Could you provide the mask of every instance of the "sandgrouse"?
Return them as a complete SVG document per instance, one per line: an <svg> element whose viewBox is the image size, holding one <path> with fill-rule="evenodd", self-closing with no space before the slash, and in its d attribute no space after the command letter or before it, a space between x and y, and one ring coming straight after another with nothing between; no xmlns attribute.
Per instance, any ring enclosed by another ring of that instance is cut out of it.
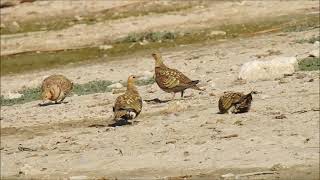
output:
<svg viewBox="0 0 320 180"><path fill-rule="evenodd" d="M141 98L137 89L135 86L135 81L136 77L132 75L128 77L127 85L127 89L125 93L117 97L116 100L115 104L113 108L114 115L114 119L115 123L120 121L124 121L125 124L129 122L127 121L136 118L140 113L142 109L142 98Z"/></svg>
<svg viewBox="0 0 320 180"><path fill-rule="evenodd" d="M179 71L175 69L172 69L166 66L163 62L161 55L157 53L153 53L152 55L155 60L155 80L159 87L164 91L169 93L173 93L172 99L174 99L175 95L175 93L180 92L181 92L181 97L183 97L184 91L185 90L189 88L202 91L204 91L197 86L199 82L199 80L190 80L189 78Z"/></svg>
<svg viewBox="0 0 320 180"><path fill-rule="evenodd" d="M235 113L242 113L247 112L250 110L252 98L252 93L254 92L250 92L250 93L245 95L245 94L239 92L235 92L229 91L228 92L224 92L224 95L221 96L218 103L219 103L219 107L220 113L230 113L228 114Z"/></svg>
<svg viewBox="0 0 320 180"><path fill-rule="evenodd" d="M43 102L46 100L55 101L55 103L62 102L71 91L73 88L73 82L72 82L64 76L62 75L51 75L43 80L41 88L42 94L41 94Z"/></svg>

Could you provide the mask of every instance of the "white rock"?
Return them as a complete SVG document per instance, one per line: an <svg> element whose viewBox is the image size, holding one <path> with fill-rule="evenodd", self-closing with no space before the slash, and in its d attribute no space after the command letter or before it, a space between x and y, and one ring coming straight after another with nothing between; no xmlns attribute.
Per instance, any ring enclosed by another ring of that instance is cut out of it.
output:
<svg viewBox="0 0 320 180"><path fill-rule="evenodd" d="M9 92L2 95L5 97L3 98L8 99L14 99L19 98L23 96L23 94L13 92Z"/></svg>
<svg viewBox="0 0 320 180"><path fill-rule="evenodd" d="M69 177L69 180L87 180L90 178L87 176L82 175L80 176L73 176Z"/></svg>
<svg viewBox="0 0 320 180"><path fill-rule="evenodd" d="M74 20L81 21L83 18L81 16L77 15L73 17L76 19Z"/></svg>
<svg viewBox="0 0 320 180"><path fill-rule="evenodd" d="M319 41L315 41L314 44L314 46L319 47L320 46L320 42Z"/></svg>
<svg viewBox="0 0 320 180"><path fill-rule="evenodd" d="M120 83L114 83L116 84L112 84L107 87L112 88L119 89L123 87L124 86Z"/></svg>
<svg viewBox="0 0 320 180"><path fill-rule="evenodd" d="M318 49L311 51L309 54L310 57L319 57L319 49Z"/></svg>
<svg viewBox="0 0 320 180"><path fill-rule="evenodd" d="M238 79L250 81L269 80L273 80L277 78L283 77L284 74L290 74L294 73L298 63L296 58L294 57L278 57L274 59L269 61L257 61L257 60L245 63L241 68L239 74Z"/></svg>
<svg viewBox="0 0 320 180"><path fill-rule="evenodd" d="M113 46L111 45L102 45L98 47L100 48L99 49L105 50L113 48Z"/></svg>
<svg viewBox="0 0 320 180"><path fill-rule="evenodd" d="M226 174L220 176L223 178L230 178L236 176L234 174L230 173Z"/></svg>
<svg viewBox="0 0 320 180"><path fill-rule="evenodd" d="M210 34L210 36L215 36L222 35L226 35L226 32L224 31L211 31Z"/></svg>
<svg viewBox="0 0 320 180"><path fill-rule="evenodd" d="M143 80L147 80L151 78L153 78L154 74L154 73L149 71L145 71L141 73L139 73L141 77L139 79Z"/></svg>

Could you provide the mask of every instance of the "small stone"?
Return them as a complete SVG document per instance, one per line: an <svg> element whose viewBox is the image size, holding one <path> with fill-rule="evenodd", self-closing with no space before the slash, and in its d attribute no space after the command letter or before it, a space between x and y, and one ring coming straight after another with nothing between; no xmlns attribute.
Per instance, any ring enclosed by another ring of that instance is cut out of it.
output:
<svg viewBox="0 0 320 180"><path fill-rule="evenodd" d="M230 173L226 174L220 176L223 178L230 178L236 176L234 174Z"/></svg>
<svg viewBox="0 0 320 180"><path fill-rule="evenodd" d="M69 177L69 180L85 180L89 179L88 176L81 175L79 176L73 176Z"/></svg>
<svg viewBox="0 0 320 180"><path fill-rule="evenodd" d="M282 115L275 116L275 119L283 119L287 118L284 114L280 114Z"/></svg>
<svg viewBox="0 0 320 180"><path fill-rule="evenodd" d="M317 50L314 50L309 53L309 57L319 57L319 52L320 54L319 49L315 49Z"/></svg>
<svg viewBox="0 0 320 180"><path fill-rule="evenodd" d="M6 99L15 99L19 98L23 96L23 94L13 92L9 92L7 93L6 93L2 96Z"/></svg>
<svg viewBox="0 0 320 180"><path fill-rule="evenodd" d="M127 90L125 89L112 89L112 94L118 94L123 93Z"/></svg>
<svg viewBox="0 0 320 180"><path fill-rule="evenodd" d="M210 34L210 36L223 36L227 34L225 31L211 31Z"/></svg>
<svg viewBox="0 0 320 180"><path fill-rule="evenodd" d="M80 16L78 15L77 15L75 16L74 17L76 21L80 21L84 19Z"/></svg>
<svg viewBox="0 0 320 180"><path fill-rule="evenodd" d="M313 82L315 80L311 78L311 79L308 80L308 82Z"/></svg>
<svg viewBox="0 0 320 180"><path fill-rule="evenodd" d="M284 166L279 163L274 165L269 169L272 171L278 171L285 168L284 167Z"/></svg>
<svg viewBox="0 0 320 180"><path fill-rule="evenodd" d="M101 45L100 44L99 49L106 50L113 48L113 46L111 45Z"/></svg>
<svg viewBox="0 0 320 180"><path fill-rule="evenodd" d="M116 83L109 85L108 88L117 89L119 89L123 87L124 86L120 83Z"/></svg>
<svg viewBox="0 0 320 180"><path fill-rule="evenodd" d="M298 73L297 75L296 73L296 79L302 79L306 77L307 75L302 73Z"/></svg>
<svg viewBox="0 0 320 180"><path fill-rule="evenodd" d="M190 155L191 154L187 151L183 151L185 152L183 153L185 157Z"/></svg>

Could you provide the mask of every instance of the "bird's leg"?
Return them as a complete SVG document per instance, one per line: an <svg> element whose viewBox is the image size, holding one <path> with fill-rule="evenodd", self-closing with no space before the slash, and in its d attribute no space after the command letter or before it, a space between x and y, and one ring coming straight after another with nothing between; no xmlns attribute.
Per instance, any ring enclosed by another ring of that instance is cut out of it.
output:
<svg viewBox="0 0 320 180"><path fill-rule="evenodd" d="M181 98L183 98L184 91L181 91Z"/></svg>
<svg viewBox="0 0 320 180"><path fill-rule="evenodd" d="M173 95L171 100L174 100L175 96L175 92L172 93Z"/></svg>

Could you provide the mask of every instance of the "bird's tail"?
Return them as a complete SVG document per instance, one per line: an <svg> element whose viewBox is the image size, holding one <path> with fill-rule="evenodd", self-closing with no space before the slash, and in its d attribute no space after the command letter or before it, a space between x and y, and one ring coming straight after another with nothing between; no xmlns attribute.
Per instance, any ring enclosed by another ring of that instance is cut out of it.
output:
<svg viewBox="0 0 320 180"><path fill-rule="evenodd" d="M203 91L205 91L197 86L197 84L201 81L197 80L192 81L190 82L191 88L196 90Z"/></svg>

